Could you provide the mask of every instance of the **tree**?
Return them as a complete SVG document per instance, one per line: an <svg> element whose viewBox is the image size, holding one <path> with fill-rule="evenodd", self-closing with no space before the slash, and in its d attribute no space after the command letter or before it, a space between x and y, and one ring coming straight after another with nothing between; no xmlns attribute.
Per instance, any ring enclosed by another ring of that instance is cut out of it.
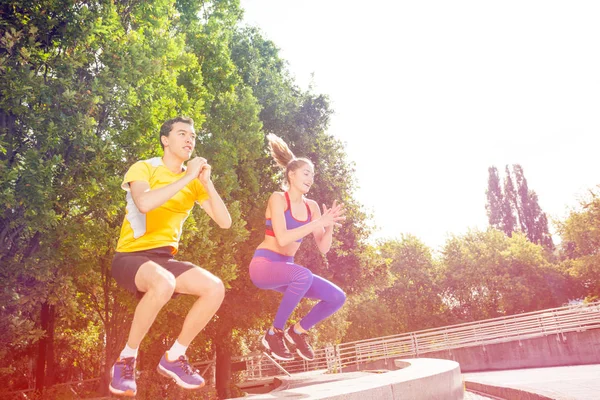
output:
<svg viewBox="0 0 600 400"><path fill-rule="evenodd" d="M497 168L493 166L487 169L489 174L488 183L488 188L486 192L487 200L486 209L490 226L500 230L504 230L503 222L504 204L504 197L500 185L500 181Z"/></svg>
<svg viewBox="0 0 600 400"><path fill-rule="evenodd" d="M4 32L0 45L0 147L0 201L4 205L0 218L0 256L3 273L11 284L9 309L15 309L17 320L32 322L39 329L23 332L20 346L33 358L33 345L38 344L36 386L41 391L56 369L55 333L64 329L58 322L70 323L62 317L75 315L78 286L73 278L102 267L96 261L110 259L110 254L82 250L81 243L102 247L108 243L92 240L102 228L114 229L121 223L115 215L123 200L122 192L116 183L133 159L156 148L157 123L175 111L189 111L199 104L190 102L177 80L182 71L194 72L193 60L186 56L181 38L161 35L172 11L170 1L158 0L141 4L125 2L92 2L67 4L57 1L30 2L12 1L3 3L1 24ZM100 259L82 260L80 255L102 253ZM201 107L192 115L201 121ZM72 237L82 238L82 242L71 242Z"/></svg>
<svg viewBox="0 0 600 400"><path fill-rule="evenodd" d="M517 185L518 201L517 213L522 230L533 243L539 244L549 249L554 249L553 242L548 230L548 223L546 215L542 211L539 205L537 194L528 188L527 181L524 175L523 169L519 164L514 164L513 169Z"/></svg>
<svg viewBox="0 0 600 400"><path fill-rule="evenodd" d="M215 1L208 7L200 3L178 2L177 7L182 16L176 28L185 33L187 46L199 62L205 87L206 120L199 132L201 142L197 147L198 152L205 155L213 166L220 193L230 209L235 225L228 231L199 231L197 235L188 235L182 244L182 256L201 261L200 265L212 271L224 281L228 290L225 299L214 320L209 324L196 341L205 343L205 350L211 356L216 354L216 387L221 398L233 397L236 393L231 381L231 357L244 342L247 328L253 327L255 319L261 316L260 297L253 295L255 291L247 274L247 267L252 256L258 232L264 233L264 219L258 214L268 196L262 192L261 182L268 173L262 128L259 118L260 107L251 89L242 80L231 56L232 38L241 15L238 1ZM200 222L206 217L195 214Z"/></svg>
<svg viewBox="0 0 600 400"><path fill-rule="evenodd" d="M378 243L378 252L386 266L383 270L389 270L390 280L387 287L379 287L362 297L362 301L354 305L349 316L350 322L348 333L344 340L349 341L395 334L429 328L442 325L444 320L444 311L445 307L440 296L441 290L438 286L439 276L437 272L437 266L430 249L418 239L411 235L403 235L400 240L389 240Z"/></svg>
<svg viewBox="0 0 600 400"><path fill-rule="evenodd" d="M511 238L493 228L484 232L474 231L463 236L450 238L444 247L441 263L443 301L450 309L456 322L466 322L531 311L562 305L568 300L567 281L563 273L546 259L546 253L541 246L531 243L523 234L515 233Z"/></svg>
<svg viewBox="0 0 600 400"><path fill-rule="evenodd" d="M589 196L580 202L580 207L571 211L566 220L559 224L559 229L562 239L561 250L563 267L576 281L573 287L578 297L584 297L590 301L600 298L600 253L597 249L600 249L600 195L597 189L590 191Z"/></svg>
<svg viewBox="0 0 600 400"><path fill-rule="evenodd" d="M539 204L537 194L528 188L527 182L522 167L518 164L514 164L513 171L515 184L507 165L504 190L503 193L500 188L498 172L496 168L491 166L488 170L489 174L486 207L490 226L503 231L507 236L512 236L512 232L516 231L517 223L519 227L518 231L523 232L531 242L541 245L550 250L555 247L548 229L548 221Z"/></svg>
<svg viewBox="0 0 600 400"><path fill-rule="evenodd" d="M6 284L0 292L0 328L5 328L0 353L2 378L10 382L8 389L27 388L34 380L38 388L73 377L89 378L101 375L100 394L106 393L109 369L123 343L135 299L116 287L110 274L110 265L124 212L124 193L120 187L123 174L133 162L160 154L157 132L162 121L179 114L194 117L198 134L197 151L207 156L213 166L216 186L228 205L235 224L228 231L217 230L199 208L187 219L179 254L221 277L229 289L222 309L194 343L189 355L196 360L217 355L220 396L230 394L230 356L255 348L253 334L265 325L278 298L252 287L246 268L264 233L264 209L270 192L276 189L279 176L266 152L264 132L277 132L299 153L314 160L320 175L311 196L321 203L339 199L347 204L349 221L338 233L332 251L323 258L309 239L298 259L339 284L349 293L356 293L385 277L367 240L367 216L353 198L353 165L347 161L342 143L326 133L332 111L326 96L300 91L289 76L274 44L262 38L256 29L237 29L242 14L237 0L199 2L180 0L59 2L55 0L36 2L11 0L0 6L0 184L0 276ZM165 322L186 315L190 300L183 296L167 306L157 318L163 329L152 329L140 350L140 369L151 366L166 342L173 340L180 327ZM317 339L324 342L340 340L346 325L340 322L339 329L321 329ZM161 396L161 388L148 373L140 395ZM29 376L29 362L37 358L37 378Z"/></svg>
<svg viewBox="0 0 600 400"><path fill-rule="evenodd" d="M517 228L517 218L515 212L517 209L517 202L516 191L515 191L511 174L508 165L505 168L504 194L503 205L503 230L507 236L511 237L513 232L515 232Z"/></svg>
<svg viewBox="0 0 600 400"><path fill-rule="evenodd" d="M274 44L263 38L255 27L236 30L230 43L232 60L244 84L250 88L260 107L259 117L262 124L262 132L274 132L283 138L297 156L306 156L314 162L318 175L309 196L321 203L339 199L345 203L349 211L349 221L336 233L334 246L326 257L321 256L310 237L296 257L297 262L308 266L316 273L331 279L347 291L357 290L361 284L366 286L371 280L356 278L360 275L371 278L377 276L378 271L369 261L369 253L365 242L368 232L364 222L366 217L352 197L353 186L352 167L346 160L343 145L326 132L331 112L327 97L299 90L290 78ZM264 238L264 211L268 197L272 191L279 190L280 175L266 151L266 141L262 138L260 146L262 156L251 163L254 174L252 192L248 193L243 212L251 238L238 251L240 265L238 279L232 282L232 287L220 312L235 317L231 320L219 319L215 327L218 333L217 355L223 364L233 352L239 352L240 344L249 349L256 349L256 332L260 332L270 323L279 299L277 295L259 290L253 286L247 274L247 267L256 246ZM341 323L333 329L318 329L318 340L323 343L341 340L345 324ZM305 312L312 305L308 302L303 302L292 319ZM225 382L218 385L220 395L228 394L229 384ZM229 376L225 367L223 377ZM247 305L241 309L240 304Z"/></svg>

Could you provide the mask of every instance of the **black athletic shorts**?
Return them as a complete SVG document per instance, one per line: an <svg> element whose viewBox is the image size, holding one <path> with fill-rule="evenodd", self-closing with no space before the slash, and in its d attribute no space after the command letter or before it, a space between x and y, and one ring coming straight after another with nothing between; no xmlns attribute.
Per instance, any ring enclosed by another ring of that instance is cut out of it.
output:
<svg viewBox="0 0 600 400"><path fill-rule="evenodd" d="M171 247L167 246L158 248L134 252L116 252L112 262L112 274L118 285L126 289L140 298L144 295L144 292L139 291L135 283L135 277L141 265L148 261L153 261L173 274L175 278L187 271L193 268L197 268L197 266L189 262L177 261L171 252Z"/></svg>

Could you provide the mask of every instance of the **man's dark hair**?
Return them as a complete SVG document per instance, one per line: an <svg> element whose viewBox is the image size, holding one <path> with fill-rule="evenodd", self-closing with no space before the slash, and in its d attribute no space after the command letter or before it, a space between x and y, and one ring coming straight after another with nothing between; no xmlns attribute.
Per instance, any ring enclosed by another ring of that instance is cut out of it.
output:
<svg viewBox="0 0 600 400"><path fill-rule="evenodd" d="M192 118L188 117L178 116L178 117L170 119L164 122L160 128L159 141L164 151L164 146L161 139L162 136L168 136L172 128L173 124L180 122L186 123L192 126L193 127L194 126L194 122Z"/></svg>

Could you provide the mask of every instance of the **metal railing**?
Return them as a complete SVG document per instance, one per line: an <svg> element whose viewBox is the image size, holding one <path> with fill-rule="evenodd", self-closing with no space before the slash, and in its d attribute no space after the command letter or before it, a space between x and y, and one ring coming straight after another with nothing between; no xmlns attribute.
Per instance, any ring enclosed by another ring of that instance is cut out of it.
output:
<svg viewBox="0 0 600 400"><path fill-rule="evenodd" d="M241 357L236 357L231 360L234 362L246 362L246 367L243 373L243 379L248 381L253 380L258 380L280 375L317 370L334 370L336 363L335 347L331 346L325 348L315 349L315 359L311 361L307 361L302 359L295 359L291 361L280 361L274 360L262 353L256 355L252 355Z"/></svg>
<svg viewBox="0 0 600 400"><path fill-rule="evenodd" d="M315 350L315 359L309 362L301 360L274 363L262 355L254 355L236 358L236 361L246 361L245 380L255 380L284 374L279 366L289 373L303 372L313 370L326 369L332 372L339 372L345 367L366 362L389 358L415 357L432 352L474 346L483 345L555 335L557 340L565 340L564 333L581 331L600 328L600 302L574 305L461 324L339 344L335 348L331 347Z"/></svg>
<svg viewBox="0 0 600 400"><path fill-rule="evenodd" d="M565 340L564 333L581 331L600 328L600 302L587 304L575 305L473 322L407 333L340 344L336 346L336 366L338 370L346 366L359 363L394 357L417 357L423 354L443 350L513 341L553 335L557 335L557 340Z"/></svg>

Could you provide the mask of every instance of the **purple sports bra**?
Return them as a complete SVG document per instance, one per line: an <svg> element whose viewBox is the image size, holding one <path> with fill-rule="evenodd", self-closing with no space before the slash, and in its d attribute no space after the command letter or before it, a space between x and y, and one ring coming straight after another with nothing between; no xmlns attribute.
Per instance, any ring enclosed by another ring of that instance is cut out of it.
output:
<svg viewBox="0 0 600 400"><path fill-rule="evenodd" d="M297 228L306 224L311 221L311 212L308 203L304 200L307 210L308 216L307 220L303 221L298 220L293 217L291 210L291 206L288 192L285 192L287 207L284 213L286 224L286 228L289 230ZM269 217L266 221L266 229L265 234L269 236L275 236L272 225L271 219ZM302 238L295 241L298 242L302 242Z"/></svg>

